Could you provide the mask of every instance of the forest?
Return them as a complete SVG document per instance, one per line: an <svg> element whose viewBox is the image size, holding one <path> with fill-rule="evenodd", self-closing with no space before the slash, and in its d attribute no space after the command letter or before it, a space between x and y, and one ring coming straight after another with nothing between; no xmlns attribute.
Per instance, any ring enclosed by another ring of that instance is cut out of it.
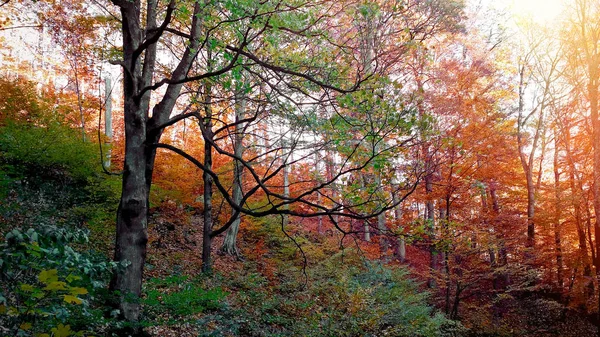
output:
<svg viewBox="0 0 600 337"><path fill-rule="evenodd" d="M372 0L0 0L0 336L62 337L121 336L396 336L417 337L600 336L600 0Z"/></svg>

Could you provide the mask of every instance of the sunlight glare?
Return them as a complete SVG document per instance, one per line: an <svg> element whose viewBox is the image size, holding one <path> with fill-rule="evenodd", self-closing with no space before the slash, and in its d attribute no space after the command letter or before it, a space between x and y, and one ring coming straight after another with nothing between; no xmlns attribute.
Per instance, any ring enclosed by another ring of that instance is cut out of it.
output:
<svg viewBox="0 0 600 337"><path fill-rule="evenodd" d="M515 17L531 18L538 23L549 23L557 19L564 9L564 1L560 0L509 0L511 9Z"/></svg>

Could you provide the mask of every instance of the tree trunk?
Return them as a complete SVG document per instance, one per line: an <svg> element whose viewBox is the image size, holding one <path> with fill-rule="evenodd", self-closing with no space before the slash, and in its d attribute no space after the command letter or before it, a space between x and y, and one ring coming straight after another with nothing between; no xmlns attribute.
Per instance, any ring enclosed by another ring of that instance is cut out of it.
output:
<svg viewBox="0 0 600 337"><path fill-rule="evenodd" d="M426 218L426 222L428 230L430 241L429 245L430 257L430 267L433 274L438 268L438 254L437 250L435 246L435 213L434 202L430 196L433 191L433 175L430 171L425 177L426 193L427 197L425 214ZM431 288L435 287L435 281L433 277L428 278L428 286Z"/></svg>
<svg viewBox="0 0 600 337"><path fill-rule="evenodd" d="M583 265L583 273L587 283L591 283L591 289L589 285L585 287L591 290L591 295L593 295L593 283L591 280L592 275L591 264L587 249L586 232L583 226L582 205L582 198L583 188L580 183L577 182L578 179L573 154L571 150L571 141L570 126L568 122L563 128L564 142L569 171L569 184L571 192L571 201L574 212L574 219L577 231L578 239L579 256Z"/></svg>
<svg viewBox="0 0 600 337"><path fill-rule="evenodd" d="M499 235L498 239L498 251L496 263L496 266L501 267L508 265L508 251L505 240L506 236L500 227L499 229L497 223L497 218L500 213L500 204L496 189L496 183L492 181L489 184L489 189L490 195L492 202L492 208L494 216L494 228L498 231ZM494 278L495 288L499 289L502 288L506 288L510 282L509 278L509 274L503 271L499 275Z"/></svg>
<svg viewBox="0 0 600 337"><path fill-rule="evenodd" d="M384 259L387 254L387 252L389 248L389 246L387 238L387 229L385 216L385 212L382 213L377 216L378 224L378 229L380 237L379 239L381 255Z"/></svg>
<svg viewBox="0 0 600 337"><path fill-rule="evenodd" d="M212 171L212 150L213 132L212 128L213 124L212 119L212 109L211 86L208 82L205 86L205 116L204 127L206 131L204 137L207 137L204 141L204 165L206 169L203 173L203 182L204 186L203 191L203 201L204 205L203 216L203 237L202 260L202 272L207 273L211 273L212 264L211 257L212 235L213 222L212 211L212 178L208 173L208 171Z"/></svg>
<svg viewBox="0 0 600 337"><path fill-rule="evenodd" d="M397 248L396 255L398 260L403 264L406 260L406 249L405 238L402 233L398 236L397 243ZM400 230L401 228L402 211L400 203L394 209L394 215L399 228ZM395 205L398 201L396 194L392 191L392 200Z"/></svg>
<svg viewBox="0 0 600 337"><path fill-rule="evenodd" d="M106 138L107 151L106 155L104 159L104 165L106 169L109 169L111 164L111 152L110 145L112 141L113 134L112 129L112 93L111 78L108 76L106 76L105 81L105 103L104 101L105 109L105 132Z"/></svg>
<svg viewBox="0 0 600 337"><path fill-rule="evenodd" d="M291 153L291 147L288 153L286 149L288 145L284 138L282 143L284 151L283 156L284 161L283 166L283 183L284 193L283 193L286 198L289 198L290 194L289 183L289 167L287 163L289 157ZM289 221L289 214L283 214L282 219L282 227L286 227ZM285 204L285 209L289 209L289 204Z"/></svg>
<svg viewBox="0 0 600 337"><path fill-rule="evenodd" d="M243 135L244 129L240 121L244 119L245 113L245 104L246 104L243 90L237 90L235 98L236 102L235 109L235 123L234 155L238 157L242 157L244 149L243 144ZM238 215L227 231L220 251L231 256L241 257L241 256L236 243L241 220L240 215ZM239 162L234 160L234 176L232 192L232 198L234 202L239 205L241 203L242 197L243 165Z"/></svg>
<svg viewBox="0 0 600 337"><path fill-rule="evenodd" d="M600 239L600 223L598 220L600 217L600 122L598 114L598 55L594 55L588 62L589 72L589 78L588 89L592 122L593 152L593 192L594 200L593 204L595 216L594 226L596 258L594 262L596 269L596 278L600 283ZM598 296L598 334L600 337L600 293Z"/></svg>
<svg viewBox="0 0 600 337"><path fill-rule="evenodd" d="M316 152L315 150L315 175L317 178L317 182L321 182L320 170L319 169L319 164L321 160L320 157L318 149ZM323 234L323 216L319 216L318 218L317 231L318 234ZM321 205L322 203L322 196L320 192L317 195L317 204Z"/></svg>
<svg viewBox="0 0 600 337"><path fill-rule="evenodd" d="M153 170L148 170L148 163L153 161L154 150L145 147L146 133L145 125L145 112L139 109L132 99L125 101L125 122L126 146L121 200L117 212L117 224L114 261L129 264L123 271L115 274L111 284L111 289L120 291L119 309L124 318L130 322L138 322L140 314L139 298L141 294L141 289L146 252L147 234L147 217L149 202L150 178Z"/></svg>
<svg viewBox="0 0 600 337"><path fill-rule="evenodd" d="M561 198L560 177L560 173L558 165L558 160L559 152L557 135L555 131L555 140L554 159L553 163L554 169L555 208L554 221L554 236L555 250L557 269L557 285L561 290L563 287L563 277L562 273L563 269L563 261L561 243L560 223L561 217Z"/></svg>
<svg viewBox="0 0 600 337"><path fill-rule="evenodd" d="M519 68L519 95L517 131L517 136L519 155L522 167L526 177L527 199L527 232L526 247L529 248L525 253L527 262L531 263L533 258L533 249L535 245L535 223L534 219L535 213L535 186L533 176L534 156L537 149L537 145L540 135L543 123L543 104L540 110L540 115L537 122L531 149L529 155L525 154L525 146L523 138L523 129L527 119L524 115L524 98L526 86L525 79L526 64L522 64Z"/></svg>
<svg viewBox="0 0 600 337"><path fill-rule="evenodd" d="M74 73L75 85L77 100L78 109L80 114L80 124L82 136L82 140L85 142L86 141L85 124L85 118L83 108L83 103L80 85L79 76L79 69L77 59L75 55L73 61L69 60Z"/></svg>
<svg viewBox="0 0 600 337"><path fill-rule="evenodd" d="M447 246L443 252L443 264L445 276L445 312L448 316L450 313L451 291L451 277L450 270L449 261L451 246ZM449 230L450 216L450 204L451 196L449 191L445 198L445 207L442 207L442 203L440 201L440 212L441 234L442 240L449 240L450 236Z"/></svg>
<svg viewBox="0 0 600 337"><path fill-rule="evenodd" d="M141 292L144 266L146 257L147 229L147 218L149 203L149 194L155 153L155 149L147 146L148 95L144 95L141 99L135 99L139 86L144 84L141 74L139 57L136 61L132 55L140 44L139 27L139 13L133 3L121 6L123 22L123 61L127 69L133 69L133 75L124 77L124 113L125 135L125 153L121 200L117 212L115 248L114 261L128 266L121 272L115 273L111 282L110 289L120 291L118 307L122 316L126 320L134 325L131 330L133 334L139 333L139 327L135 326L140 316L140 309L139 299ZM156 137L161 137L159 132Z"/></svg>
<svg viewBox="0 0 600 337"><path fill-rule="evenodd" d="M363 220L364 236L364 240L367 242L371 242L371 238L370 227L369 221L365 220ZM359 176L360 182L361 190L364 190L365 188L365 183L362 176Z"/></svg>

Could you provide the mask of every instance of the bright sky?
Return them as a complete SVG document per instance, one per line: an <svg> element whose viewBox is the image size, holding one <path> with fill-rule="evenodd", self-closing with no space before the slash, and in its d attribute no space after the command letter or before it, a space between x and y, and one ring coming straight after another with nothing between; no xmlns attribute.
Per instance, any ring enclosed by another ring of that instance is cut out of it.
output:
<svg viewBox="0 0 600 337"><path fill-rule="evenodd" d="M565 0L500 0L499 3L505 3L508 8L512 10L513 14L516 16L530 17L539 23L549 23L558 18L558 17L564 10Z"/></svg>

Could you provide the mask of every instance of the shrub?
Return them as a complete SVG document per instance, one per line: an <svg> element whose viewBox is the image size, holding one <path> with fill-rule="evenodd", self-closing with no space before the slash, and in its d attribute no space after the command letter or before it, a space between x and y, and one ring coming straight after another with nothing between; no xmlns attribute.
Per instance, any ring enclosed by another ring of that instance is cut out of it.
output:
<svg viewBox="0 0 600 337"><path fill-rule="evenodd" d="M84 181L95 173L99 171L99 158L97 144L83 142L77 131L57 122L52 122L44 126L40 126L13 122L9 122L6 126L0 128L0 162L14 166L9 174L18 175L24 173L30 175L58 177L67 180L71 179Z"/></svg>
<svg viewBox="0 0 600 337"><path fill-rule="evenodd" d="M253 262L246 262L245 272L220 278L226 288L236 295L228 298L228 304L218 310L205 315L197 321L201 336L353 336L423 336L461 336L465 330L459 323L447 319L427 304L428 294L420 290L420 285L411 279L408 271L365 262L357 253L347 250L309 267L307 284L297 266L277 262L276 281L271 282L261 274L251 270L262 267ZM287 249L286 244L281 242L278 249ZM313 246L304 249L318 249Z"/></svg>
<svg viewBox="0 0 600 337"><path fill-rule="evenodd" d="M112 271L118 267L116 263L107 261L101 256L81 253L75 248L79 245L89 244L87 231L44 226L37 229L31 228L27 230L15 229L6 234L4 243L0 245L0 267L2 283L0 294L0 310L5 314L0 317L0 323L11 335L20 336L41 335L68 336L76 331L79 335L103 330L108 324L102 306L108 295L106 287Z"/></svg>
<svg viewBox="0 0 600 337"><path fill-rule="evenodd" d="M145 285L144 312L151 325L173 322L177 318L177 325L191 317L189 316L209 311L213 311L222 307L222 301L227 294L219 287L205 289L200 279L192 280L188 280L188 276L178 276L177 275L167 277L163 279L157 278L150 279Z"/></svg>

